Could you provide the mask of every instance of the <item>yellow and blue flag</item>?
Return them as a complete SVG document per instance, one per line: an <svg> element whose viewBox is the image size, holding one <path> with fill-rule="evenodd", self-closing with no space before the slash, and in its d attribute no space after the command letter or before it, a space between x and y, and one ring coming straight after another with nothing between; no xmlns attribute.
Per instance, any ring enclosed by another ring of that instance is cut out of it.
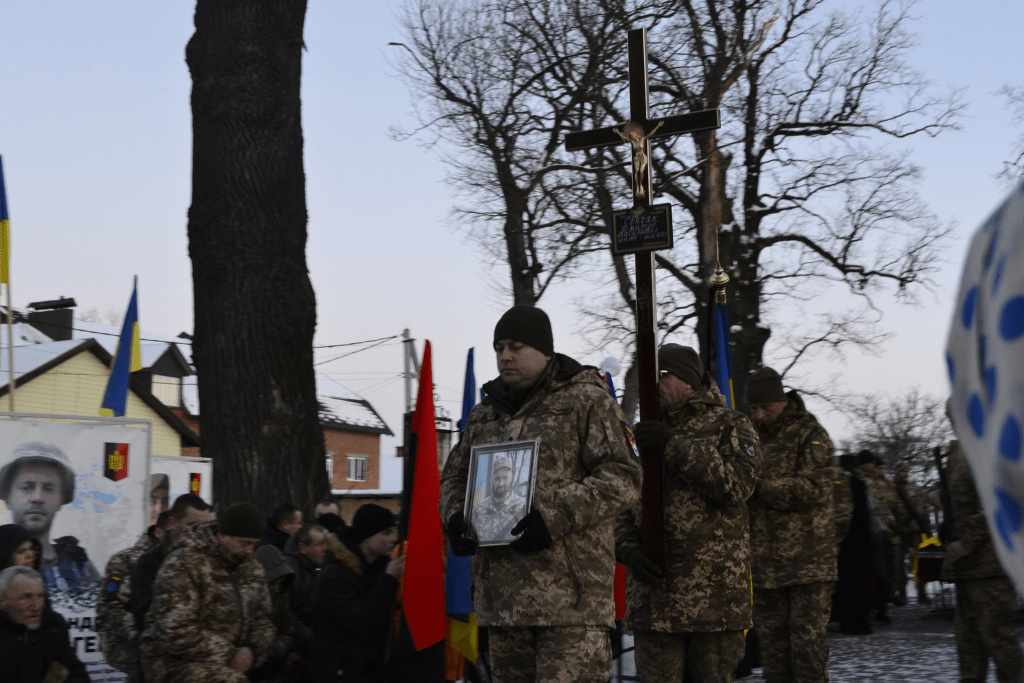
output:
<svg viewBox="0 0 1024 683"><path fill-rule="evenodd" d="M10 284L9 274L10 252L10 221L3 172L2 157L0 157L0 284Z"/></svg>
<svg viewBox="0 0 1024 683"><path fill-rule="evenodd" d="M99 413L103 417L122 417L125 413L130 377L130 373L142 369L137 297L137 275L133 283L133 290L124 319L116 353Z"/></svg>
<svg viewBox="0 0 1024 683"><path fill-rule="evenodd" d="M715 376L720 390L726 400L726 407L735 411L735 401L731 371L731 366L728 319L725 305L715 303Z"/></svg>
<svg viewBox="0 0 1024 683"><path fill-rule="evenodd" d="M445 577L446 595L447 635L447 646L446 661L450 672L457 670L456 655L460 655L475 664L477 660L478 644L478 636L474 606L471 591L471 570L472 558L457 556L448 548ZM468 350L461 418L458 423L460 433L466 429L470 412L475 404L476 386L474 368L474 348ZM461 676L448 679L455 680Z"/></svg>

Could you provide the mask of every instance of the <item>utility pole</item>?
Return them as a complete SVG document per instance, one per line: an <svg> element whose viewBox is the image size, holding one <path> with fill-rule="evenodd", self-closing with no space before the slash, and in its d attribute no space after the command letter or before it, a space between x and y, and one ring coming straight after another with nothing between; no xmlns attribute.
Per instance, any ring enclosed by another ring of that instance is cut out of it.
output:
<svg viewBox="0 0 1024 683"><path fill-rule="evenodd" d="M419 377L419 361L416 355L414 340L411 336L410 331L407 327L402 333L403 341L404 378L405 396L405 413L411 413L413 409L412 401L413 389L413 382Z"/></svg>

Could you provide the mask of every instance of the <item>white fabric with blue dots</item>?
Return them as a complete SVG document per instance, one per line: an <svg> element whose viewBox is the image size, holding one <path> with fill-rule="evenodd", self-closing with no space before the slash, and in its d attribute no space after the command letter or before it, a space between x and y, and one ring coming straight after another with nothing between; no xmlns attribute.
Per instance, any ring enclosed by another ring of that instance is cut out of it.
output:
<svg viewBox="0 0 1024 683"><path fill-rule="evenodd" d="M1024 424L1024 183L1020 184L975 234L968 253L948 341L947 367L952 387L952 408L957 435L970 463L998 554L1020 593L1024 594L1024 462L1022 458L1022 428Z"/></svg>

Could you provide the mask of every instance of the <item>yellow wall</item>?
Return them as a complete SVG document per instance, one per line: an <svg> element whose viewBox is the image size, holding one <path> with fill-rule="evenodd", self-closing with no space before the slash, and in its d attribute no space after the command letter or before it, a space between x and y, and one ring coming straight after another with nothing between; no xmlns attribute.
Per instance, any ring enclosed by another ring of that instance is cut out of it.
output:
<svg viewBox="0 0 1024 683"><path fill-rule="evenodd" d="M89 351L83 351L24 385L16 387L15 398L16 413L46 413L91 416L98 416L108 377L108 368ZM128 394L125 417L152 420L152 450L153 454L181 456L180 436L158 414L130 390ZM8 397L0 397L0 410L9 410Z"/></svg>

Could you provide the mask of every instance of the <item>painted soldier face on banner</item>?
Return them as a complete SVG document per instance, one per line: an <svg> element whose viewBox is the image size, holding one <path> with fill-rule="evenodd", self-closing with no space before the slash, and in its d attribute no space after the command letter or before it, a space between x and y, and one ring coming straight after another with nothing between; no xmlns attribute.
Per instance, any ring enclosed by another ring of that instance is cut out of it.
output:
<svg viewBox="0 0 1024 683"><path fill-rule="evenodd" d="M62 496L61 481L61 473L58 467L44 463L31 461L20 464L12 479L6 503L12 514L14 522L34 536L42 535L49 531L56 513L60 509Z"/></svg>

